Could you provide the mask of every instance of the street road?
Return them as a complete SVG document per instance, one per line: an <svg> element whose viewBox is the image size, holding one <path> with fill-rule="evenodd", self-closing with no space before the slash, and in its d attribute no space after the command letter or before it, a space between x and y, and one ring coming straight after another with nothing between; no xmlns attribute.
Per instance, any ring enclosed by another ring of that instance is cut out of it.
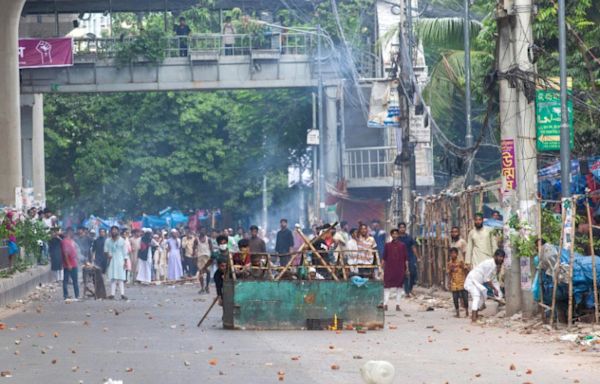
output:
<svg viewBox="0 0 600 384"><path fill-rule="evenodd" d="M220 325L221 308L216 306L200 329L195 325L210 303L212 296L199 296L194 285L172 286L129 287L126 293L130 301L87 300L69 304L62 302L60 291L56 288L46 297L13 309L0 311L0 321L6 325L0 332L0 371L9 371L12 377L0 377L0 383L102 383L108 378L121 380L125 383L297 383L362 383L358 370L367 360L388 360L396 367L396 383L600 383L600 353L582 352L571 344L548 341L541 334L524 335L498 327L471 326L466 318L456 319L445 308L428 312L416 301L404 302L402 313L392 312L386 319L386 329L360 334L353 331L224 331Z"/></svg>

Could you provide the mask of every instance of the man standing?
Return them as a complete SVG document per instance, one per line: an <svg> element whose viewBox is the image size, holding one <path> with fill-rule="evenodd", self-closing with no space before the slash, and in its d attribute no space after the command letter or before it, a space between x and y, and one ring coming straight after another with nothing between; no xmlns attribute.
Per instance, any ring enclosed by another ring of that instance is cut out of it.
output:
<svg viewBox="0 0 600 384"><path fill-rule="evenodd" d="M379 254L379 257L383 257L382 256L386 242L386 232L382 229L381 228L380 221L378 220L373 220L372 223L372 235L376 242L378 254Z"/></svg>
<svg viewBox="0 0 600 384"><path fill-rule="evenodd" d="M196 266L193 259L196 253L198 245L198 240L192 231L187 227L186 233L182 240L183 269L184 274L190 277L195 276L195 272Z"/></svg>
<svg viewBox="0 0 600 384"><path fill-rule="evenodd" d="M266 253L266 245L263 239L258 236L258 227L255 225L251 225L250 228L250 239L249 237L250 252L254 254L262 254Z"/></svg>
<svg viewBox="0 0 600 384"><path fill-rule="evenodd" d="M179 49L180 47L179 53L181 57L187 57L188 53L188 40L191 30L187 24L184 17L179 17L179 24L175 25L173 29L178 39L179 45Z"/></svg>
<svg viewBox="0 0 600 384"><path fill-rule="evenodd" d="M486 260L491 259L494 251L497 247L497 243L495 237L492 233L491 229L483 226L483 215L480 213L476 213L474 219L474 228L469 232L467 241L466 256L466 264L472 268L477 266L482 262Z"/></svg>
<svg viewBox="0 0 600 384"><path fill-rule="evenodd" d="M140 230L135 229L131 231L131 236L128 240L130 244L129 254L131 259L131 283L135 282L135 276L138 266L137 267L138 261L138 253L140 249L141 245L141 237Z"/></svg>
<svg viewBox="0 0 600 384"><path fill-rule="evenodd" d="M384 298L383 307L387 312L390 295L393 289L396 291L396 311L400 311L400 307L401 289L403 286L405 278L405 274L408 269L408 252L405 244L399 240L399 229L392 229L390 233L392 240L388 243L384 245L384 250L382 256L382 260L384 272Z"/></svg>
<svg viewBox="0 0 600 384"><path fill-rule="evenodd" d="M472 297L471 312L473 324L478 318L478 311L485 308L485 301L487 296L488 288L492 289L496 297L501 297L501 291L500 291L497 277L501 270L505 257L505 253L502 249L497 249L494 254L493 258L489 258L483 261L469 272L465 280L464 287Z"/></svg>
<svg viewBox="0 0 600 384"><path fill-rule="evenodd" d="M455 226L451 230L450 237L451 235L450 242L450 248L457 248L459 252L458 256L458 260L464 261L467 247L467 242L460 237L460 231L459 227Z"/></svg>
<svg viewBox="0 0 600 384"><path fill-rule="evenodd" d="M201 288L199 292L201 294L205 292L205 281L204 277L206 272L206 288L210 280L210 275L205 268L208 264L210 260L213 249L211 240L207 237L205 231L201 230L199 235L198 242L198 246L196 250L197 256L197 266L199 283Z"/></svg>
<svg viewBox="0 0 600 384"><path fill-rule="evenodd" d="M399 240L403 242L406 247L408 252L409 272L409 276L405 279L404 284L404 289L406 296L410 296L413 288L417 280L417 276L418 270L417 265L418 255L417 251L416 242L407 232L407 228L406 223L402 222L398 223L399 236Z"/></svg>
<svg viewBox="0 0 600 384"><path fill-rule="evenodd" d="M283 266L287 265L291 257L290 253L293 252L294 243L294 239L292 231L288 227L288 223L287 219L283 218L280 221L280 229L277 234L276 239L275 251L279 254L279 264Z"/></svg>
<svg viewBox="0 0 600 384"><path fill-rule="evenodd" d="M86 227L79 227L77 235L75 239L75 242L79 248L81 254L81 258L80 262L85 263L91 261L91 241L90 237L86 232Z"/></svg>
<svg viewBox="0 0 600 384"><path fill-rule="evenodd" d="M111 237L105 241L104 251L109 264L108 269L108 277L111 283L111 293L108 299L114 299L117 285L119 286L120 293L123 300L128 300L124 294L124 283L126 279L126 275L125 271L127 266L126 262L129 258L128 252L125 239L120 236L118 226L112 226L110 232Z"/></svg>
<svg viewBox="0 0 600 384"><path fill-rule="evenodd" d="M78 269L78 256L77 247L73 237L73 229L69 227L66 231L66 235L61 244L63 271L64 275L63 284L63 297L66 302L68 299L68 287L69 279L71 279L73 286L75 298L74 300L77 301L79 296Z"/></svg>
<svg viewBox="0 0 600 384"><path fill-rule="evenodd" d="M92 248L94 264L100 268L103 274L105 275L107 267L107 261L104 252L104 245L106 238L106 229L99 229L99 236L93 241Z"/></svg>
<svg viewBox="0 0 600 384"><path fill-rule="evenodd" d="M50 260L51 265L51 269L57 282L63 282L63 272L64 274L62 259L62 240L60 236L60 231L58 227L51 228L51 238L48 243Z"/></svg>
<svg viewBox="0 0 600 384"><path fill-rule="evenodd" d="M368 228L366 224L360 224L357 235L356 240L358 252L357 253L357 265L367 265L372 266L374 261L374 254L373 250L376 250L377 246L374 238L370 236ZM359 274L365 277L371 277L373 273L373 269L369 268L359 268Z"/></svg>

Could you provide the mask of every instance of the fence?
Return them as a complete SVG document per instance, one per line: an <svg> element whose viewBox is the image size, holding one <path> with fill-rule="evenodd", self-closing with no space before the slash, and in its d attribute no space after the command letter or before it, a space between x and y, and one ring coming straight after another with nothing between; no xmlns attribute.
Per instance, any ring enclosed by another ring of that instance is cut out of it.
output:
<svg viewBox="0 0 600 384"><path fill-rule="evenodd" d="M250 55L253 50L269 50L277 52L283 55L311 55L316 47L316 41L314 36L310 34L294 33L273 33L268 35L244 34L227 35L217 34L197 34L186 36L162 37L160 41L156 42L157 46L163 47L164 57L186 57L199 52L212 52L219 56L231 56ZM137 36L118 38L74 38L74 52L76 56L82 57L105 58L115 58L118 53L137 41ZM232 41L231 45L225 46L225 41Z"/></svg>
<svg viewBox="0 0 600 384"><path fill-rule="evenodd" d="M526 284L528 290L538 290L539 294L538 306L542 309L541 314L544 321L549 319L551 325L560 319L558 311L564 311L563 316L568 326L572 326L575 316L576 303L574 297L574 289L577 289L581 298L583 294L593 295L594 308L590 310L579 308L580 319L587 318L595 323L600 322L600 310L598 302L597 269L597 256L594 255L596 246L592 226L593 220L589 202L600 198L600 192L596 191L585 195L577 195L562 201L537 199L537 233L524 234L516 231L517 236L531 241L548 237L551 231L557 243L548 245L558 246L558 256L547 255L541 241L537 242L537 248L535 253L520 253L515 244L509 244L521 263L521 285ZM500 181L474 187L456 194L444 193L434 196L420 197L415 200L414 207L416 215L413 231L420 240L419 280L421 285L447 288L448 284L447 266L449 257L450 231L453 226L458 226L461 231L461 237L466 240L468 231L473 225L474 212L480 212L485 204L500 203ZM592 255L590 263L588 256L575 256L576 241L575 224L588 223L582 254ZM549 206L553 213L562 212L559 229L549 223L550 219L542 220L543 205ZM533 259L536 252L540 256L539 277L537 282L532 278L536 272ZM561 299L563 303L562 307L557 304L557 288L560 284L567 297ZM513 241L512 237L499 240L499 248L509 245L508 241ZM550 287L551 293L545 292L545 286ZM543 283L547 274L552 276ZM581 214L577 220L578 206ZM529 279L522 278L530 272ZM574 272L574 266L578 267L578 272ZM505 222L513 218L505 217ZM560 240L555 238L560 234Z"/></svg>
<svg viewBox="0 0 600 384"><path fill-rule="evenodd" d="M421 285L430 286L447 287L448 281L447 266L449 257L448 252L450 244L450 231L453 226L458 226L461 231L461 237L466 240L469 229L473 227L473 217L475 213L482 210L484 203L490 203L499 202L498 193L499 195L500 181L485 184L457 193L442 193L438 195L417 198L414 203L415 221L413 229L413 233L420 239L419 252L421 256L419 262L419 280Z"/></svg>

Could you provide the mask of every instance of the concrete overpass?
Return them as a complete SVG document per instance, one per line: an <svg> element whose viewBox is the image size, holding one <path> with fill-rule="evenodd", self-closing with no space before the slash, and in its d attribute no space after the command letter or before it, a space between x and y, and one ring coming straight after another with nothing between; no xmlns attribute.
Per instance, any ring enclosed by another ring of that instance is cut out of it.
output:
<svg viewBox="0 0 600 384"><path fill-rule="evenodd" d="M162 41L164 58L158 60L140 55L124 61L117 54L128 42L116 38L78 39L74 40L75 54L75 65L71 67L21 69L21 94L56 92L64 93L85 92L118 92L141 91L196 90L316 87L318 76L312 54L316 45L315 35L299 33L285 33L275 37L268 48L253 48L249 35L235 35L236 44L227 53L223 47L221 35L215 34L194 35L187 38L169 37ZM322 72L340 78L331 69L331 62L322 62ZM179 49L180 43L185 44L186 50ZM336 84L340 81L334 79L328 84Z"/></svg>

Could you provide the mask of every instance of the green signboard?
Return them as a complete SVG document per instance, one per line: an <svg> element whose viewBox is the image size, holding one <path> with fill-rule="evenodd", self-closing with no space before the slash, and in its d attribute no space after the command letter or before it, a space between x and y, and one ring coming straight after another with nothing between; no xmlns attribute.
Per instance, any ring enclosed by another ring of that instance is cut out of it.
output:
<svg viewBox="0 0 600 384"><path fill-rule="evenodd" d="M560 150L560 134L561 112L560 91L552 89L536 90L536 117L537 139L537 151L549 151ZM573 105L570 97L567 103L570 132L570 145L573 149L574 141L573 116ZM569 95L572 93L569 89Z"/></svg>

